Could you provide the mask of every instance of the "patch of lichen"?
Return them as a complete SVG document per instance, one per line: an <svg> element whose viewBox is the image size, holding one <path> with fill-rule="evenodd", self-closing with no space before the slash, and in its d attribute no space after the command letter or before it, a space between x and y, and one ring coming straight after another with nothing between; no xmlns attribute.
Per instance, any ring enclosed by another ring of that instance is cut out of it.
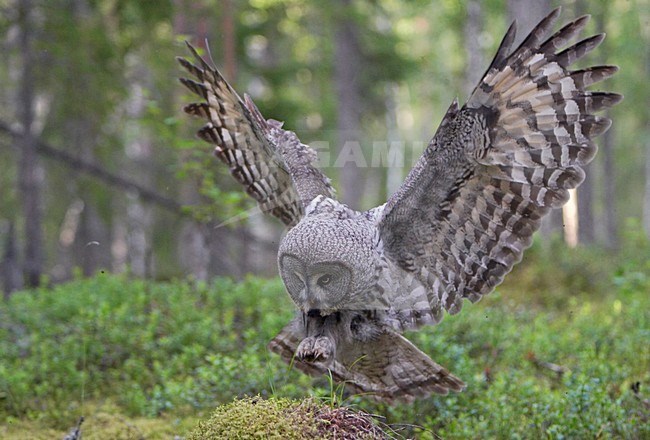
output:
<svg viewBox="0 0 650 440"><path fill-rule="evenodd" d="M301 401L282 398L265 400L259 397L243 399L218 407L208 420L201 421L186 440L212 440L228 438L237 439L320 439L348 438L353 439L382 439L387 437L368 415L344 407L334 408L320 404L311 399Z"/></svg>

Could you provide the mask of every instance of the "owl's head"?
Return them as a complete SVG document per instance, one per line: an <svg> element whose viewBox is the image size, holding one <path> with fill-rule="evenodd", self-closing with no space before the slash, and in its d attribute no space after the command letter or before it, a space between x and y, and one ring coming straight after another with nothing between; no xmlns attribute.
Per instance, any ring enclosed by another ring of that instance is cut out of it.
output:
<svg viewBox="0 0 650 440"><path fill-rule="evenodd" d="M366 309L368 305L362 304L364 295L373 284L375 270L376 252L373 245L372 228L362 219L336 219L324 214L306 217L297 225L289 231L280 244L278 259L280 273L289 294L296 305L304 312L320 310L323 315L336 311L350 309Z"/></svg>

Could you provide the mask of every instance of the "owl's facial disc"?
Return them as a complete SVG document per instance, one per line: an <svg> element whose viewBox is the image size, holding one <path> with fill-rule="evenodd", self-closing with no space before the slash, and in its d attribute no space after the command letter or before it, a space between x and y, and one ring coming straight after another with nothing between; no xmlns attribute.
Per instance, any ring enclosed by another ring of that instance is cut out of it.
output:
<svg viewBox="0 0 650 440"><path fill-rule="evenodd" d="M289 294L296 305L305 313L311 310L320 310L327 314L339 309L343 300L349 295L349 290L352 279L352 270L340 262L321 262L310 264L305 263L295 256L288 253L280 257L280 273Z"/></svg>

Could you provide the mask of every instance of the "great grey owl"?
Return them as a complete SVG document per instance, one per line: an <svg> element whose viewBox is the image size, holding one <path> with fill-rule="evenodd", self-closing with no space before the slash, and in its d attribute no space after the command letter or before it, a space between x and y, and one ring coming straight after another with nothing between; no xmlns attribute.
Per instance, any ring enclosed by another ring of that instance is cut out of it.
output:
<svg viewBox="0 0 650 440"><path fill-rule="evenodd" d="M337 201L329 179L314 166L315 152L275 120L265 119L247 94L243 101L218 71L189 46L198 64L179 58L181 64L195 79L181 79L182 83L204 100L184 107L185 112L208 121L197 135L215 146L216 156L229 166L231 174L264 211L280 219L288 229L280 244L278 262L281 276L298 314L269 344L270 349L304 372L315 375L330 371L333 378L355 391L389 402L463 390L464 383L432 360L400 334L405 331L440 322L445 310L451 315L460 312L464 299L475 302L495 288L521 257L544 215L568 201L568 190L580 184L584 178L583 167L593 159L597 148L591 139L609 129L610 119L592 114L620 102L619 94L586 91L586 87L612 76L618 67L606 65L571 71L568 67L598 46L605 35L596 35L561 50L583 30L589 17L580 17L548 37L560 9L556 9L540 22L520 46L512 50L516 24L511 24L490 66L464 106L453 101L430 143L397 192L383 205L361 213Z"/></svg>

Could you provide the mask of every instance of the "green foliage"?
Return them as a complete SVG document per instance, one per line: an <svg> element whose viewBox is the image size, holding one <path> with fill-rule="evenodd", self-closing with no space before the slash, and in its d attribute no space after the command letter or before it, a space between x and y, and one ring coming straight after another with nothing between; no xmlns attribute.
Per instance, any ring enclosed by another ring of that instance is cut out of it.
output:
<svg viewBox="0 0 650 440"><path fill-rule="evenodd" d="M480 433L491 433L493 437L558 438L580 438L600 432L608 437L634 437L647 431L648 412L643 410L630 388L637 380L648 385L650 350L641 341L648 336L648 301L637 296L625 305L618 298L600 304L572 299L568 308L539 314L506 300L498 294L480 314L465 313L449 319L438 327L438 331L414 336L417 345L466 380L468 388L465 393L418 404L418 410L430 415L425 425L446 438L468 438ZM396 421L405 416L404 408L396 407L391 420ZM546 362L563 367L556 372Z"/></svg>
<svg viewBox="0 0 650 440"><path fill-rule="evenodd" d="M241 284L223 279L209 287L205 284L181 282L150 285L145 281L103 275L91 280L79 280L64 286L16 294L0 310L0 411L8 415L49 417L60 422L69 420L70 413L78 410L81 398L101 397L109 391L131 415L155 415L176 406L190 405L195 408L214 405L215 400L229 400L235 395L264 387L272 373L259 375L261 353L265 353L265 343L291 314L280 283L251 279Z"/></svg>
<svg viewBox="0 0 650 440"><path fill-rule="evenodd" d="M528 305L544 308L561 309L571 306L570 302L581 301L591 301L608 297L617 292L624 302L625 292L650 291L648 287L650 272L650 242L638 220L630 217L622 229L621 248L614 251L596 247L579 246L575 248L567 248L561 237L557 235L544 242L542 237L537 237L532 247L526 251L523 263L516 266L499 289L506 297Z"/></svg>
<svg viewBox="0 0 650 440"><path fill-rule="evenodd" d="M220 403L230 402L235 398L260 394L260 399L314 396L332 410L343 404L385 416L388 424L409 424L405 436L457 438L577 438L590 437L641 438L650 436L650 413L644 400L650 397L650 302L650 271L643 243L636 243L625 261L603 260L600 253L554 254L555 264L541 264L545 250L534 248L532 262L519 268L504 288L432 328L408 335L417 345L469 385L464 393L433 397L408 405L384 406L344 392L325 377L313 380L289 368L267 351L266 344L291 317L293 309L279 280L248 279L241 283L219 278L210 284L187 281L152 283L123 276L104 275L47 289L17 293L0 306L0 425L11 425L31 420L62 430L70 427L81 413L92 419L92 401L114 401L116 412L131 418L146 417L186 418L200 417ZM515 292L515 285L528 289L539 280L558 279L528 293ZM563 283L582 287L573 293L564 289L552 291Z"/></svg>

